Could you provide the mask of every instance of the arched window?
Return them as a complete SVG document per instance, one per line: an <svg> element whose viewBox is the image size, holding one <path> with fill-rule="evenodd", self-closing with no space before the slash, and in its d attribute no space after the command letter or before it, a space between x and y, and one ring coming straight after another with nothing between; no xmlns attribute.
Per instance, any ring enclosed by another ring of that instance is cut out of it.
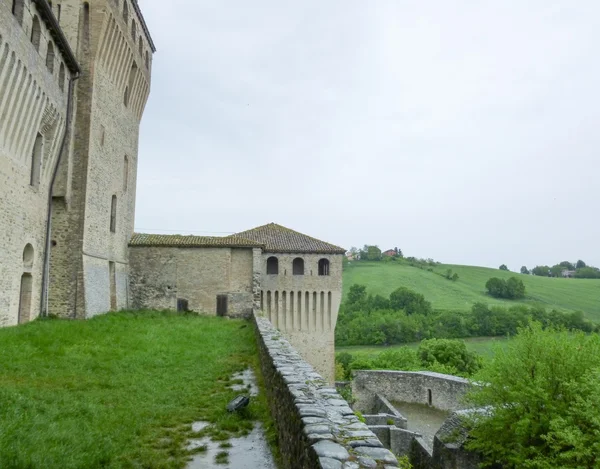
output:
<svg viewBox="0 0 600 469"><path fill-rule="evenodd" d="M293 275L304 275L304 260L301 258L295 258L293 261Z"/></svg>
<svg viewBox="0 0 600 469"><path fill-rule="evenodd" d="M278 275L278 260L276 257L272 256L267 259L267 274L272 275Z"/></svg>
<svg viewBox="0 0 600 469"><path fill-rule="evenodd" d="M20 25L22 25L24 9L24 0L13 0L12 8L12 12L15 17Z"/></svg>
<svg viewBox="0 0 600 469"><path fill-rule="evenodd" d="M123 6L123 19L125 22L126 24L128 21L128 16L129 14L128 9L127 0L125 0Z"/></svg>
<svg viewBox="0 0 600 469"><path fill-rule="evenodd" d="M328 259L319 259L318 266L318 275L321 276L328 276L330 273L330 264Z"/></svg>
<svg viewBox="0 0 600 469"><path fill-rule="evenodd" d="M116 232L116 225L117 203L117 199L116 195L113 195L111 201L110 225L110 231L112 232Z"/></svg>
<svg viewBox="0 0 600 469"><path fill-rule="evenodd" d="M143 44L141 36L140 35L138 45L140 57L143 57Z"/></svg>
<svg viewBox="0 0 600 469"><path fill-rule="evenodd" d="M124 93L124 97L123 102L125 106L128 106L129 100L129 87L126 86Z"/></svg>
<svg viewBox="0 0 600 469"><path fill-rule="evenodd" d="M34 259L34 249L32 245L28 243L25 247L23 253L23 265L25 269L29 269L32 268Z"/></svg>
<svg viewBox="0 0 600 469"><path fill-rule="evenodd" d="M31 41L36 51L39 51L40 42L41 38L41 27L40 22L37 16L35 16L34 15L32 24Z"/></svg>
<svg viewBox="0 0 600 469"><path fill-rule="evenodd" d="M135 42L137 34L137 27L135 21L136 20L132 20L131 25L131 35L134 42Z"/></svg>
<svg viewBox="0 0 600 469"><path fill-rule="evenodd" d="M53 74L54 70L55 55L53 43L52 42L48 42L47 54L46 59L46 65L50 73Z"/></svg>
<svg viewBox="0 0 600 469"><path fill-rule="evenodd" d="M61 91L64 91L65 79L65 68L64 63L62 63L60 64L59 73L59 84Z"/></svg>
<svg viewBox="0 0 600 469"><path fill-rule="evenodd" d="M147 69L149 69L149 55L147 50L145 53L145 64Z"/></svg>

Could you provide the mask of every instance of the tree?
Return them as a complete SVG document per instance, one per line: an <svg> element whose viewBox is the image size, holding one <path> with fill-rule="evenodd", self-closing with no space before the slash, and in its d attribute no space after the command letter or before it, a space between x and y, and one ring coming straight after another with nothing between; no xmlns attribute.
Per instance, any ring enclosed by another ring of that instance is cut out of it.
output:
<svg viewBox="0 0 600 469"><path fill-rule="evenodd" d="M530 272L527 268L526 266L522 266L520 270L521 274L529 275L530 273Z"/></svg>
<svg viewBox="0 0 600 469"><path fill-rule="evenodd" d="M490 295L496 298L517 299L525 297L525 286L522 280L521 280L516 277L511 277L507 280L494 277L487 280L485 287Z"/></svg>
<svg viewBox="0 0 600 469"><path fill-rule="evenodd" d="M499 270L507 271L509 270L507 266L505 264L501 264L503 265L500 265Z"/></svg>
<svg viewBox="0 0 600 469"><path fill-rule="evenodd" d="M473 374L481 368L481 358L474 352L470 352L467 348L465 342L461 340L443 339L434 339L424 340L420 343L417 353L419 358L424 366L430 366L436 363L453 367L460 372L469 375Z"/></svg>
<svg viewBox="0 0 600 469"><path fill-rule="evenodd" d="M543 266L538 266L534 267L531 271L531 274L537 276L542 276L546 277L550 276L550 267L545 265Z"/></svg>
<svg viewBox="0 0 600 469"><path fill-rule="evenodd" d="M522 280L521 280L516 277L510 277L506 282L506 297L510 299L519 299L525 297L525 286Z"/></svg>
<svg viewBox="0 0 600 469"><path fill-rule="evenodd" d="M370 245L365 245L360 252L360 260L376 261L381 260L382 254L381 256L381 251L378 246Z"/></svg>
<svg viewBox="0 0 600 469"><path fill-rule="evenodd" d="M538 322L521 329L505 348L497 348L492 358L475 378L485 386L474 386L467 399L473 405L487 410L469 416L470 436L467 447L483 455L485 468L498 463L507 469L520 468L548 469L553 468L591 468L600 466L600 408L597 404L600 398L600 336L569 332L550 328L544 330Z"/></svg>
<svg viewBox="0 0 600 469"><path fill-rule="evenodd" d="M367 298L366 290L366 286L358 284L353 284L349 289L346 302L349 304L355 304L361 302Z"/></svg>
<svg viewBox="0 0 600 469"><path fill-rule="evenodd" d="M506 282L500 278L492 277L486 282L485 287L490 295L497 298L504 298L505 296Z"/></svg>
<svg viewBox="0 0 600 469"><path fill-rule="evenodd" d="M582 260L578 260L576 264L576 269L586 268L585 267L587 266L585 262Z"/></svg>
<svg viewBox="0 0 600 469"><path fill-rule="evenodd" d="M557 277L555 278L561 277L563 269L564 270L566 269L558 263L550 268L550 275L553 277Z"/></svg>
<svg viewBox="0 0 600 469"><path fill-rule="evenodd" d="M569 270L575 270L575 265L568 261L563 261L558 264L564 269Z"/></svg>
<svg viewBox="0 0 600 469"><path fill-rule="evenodd" d="M426 301L424 296L404 287L400 287L391 293L389 297L390 301L390 308L394 310L403 310L407 315L416 314L422 314L426 315L432 312L431 303Z"/></svg>

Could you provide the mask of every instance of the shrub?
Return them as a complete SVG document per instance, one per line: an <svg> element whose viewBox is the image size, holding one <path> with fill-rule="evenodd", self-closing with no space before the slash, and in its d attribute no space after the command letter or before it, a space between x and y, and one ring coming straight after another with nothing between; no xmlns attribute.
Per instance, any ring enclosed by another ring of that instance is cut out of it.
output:
<svg viewBox="0 0 600 469"><path fill-rule="evenodd" d="M424 340L420 343L417 354L423 365L429 367L437 363L454 368L459 372L470 375L481 369L481 358L475 353L468 350L464 341L459 340L441 339L431 339L429 340Z"/></svg>
<svg viewBox="0 0 600 469"><path fill-rule="evenodd" d="M522 280L521 280L516 277L510 277L507 281L499 278L493 277L488 280L485 286L489 294L495 298L514 299L524 298L525 294L525 286Z"/></svg>

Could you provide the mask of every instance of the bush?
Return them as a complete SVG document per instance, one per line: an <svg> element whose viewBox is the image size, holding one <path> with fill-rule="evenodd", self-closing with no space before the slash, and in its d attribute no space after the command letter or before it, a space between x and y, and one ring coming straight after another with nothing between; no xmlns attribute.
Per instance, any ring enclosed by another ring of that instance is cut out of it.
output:
<svg viewBox="0 0 600 469"><path fill-rule="evenodd" d="M432 339L428 340L423 340L419 346L417 354L422 364L429 367L437 363L454 368L459 372L469 375L473 374L481 368L481 359L476 353L468 351L465 342L460 340L438 339Z"/></svg>
<svg viewBox="0 0 600 469"><path fill-rule="evenodd" d="M507 281L499 278L493 277L488 280L485 286L489 294L495 298L514 299L525 298L525 286L522 280L521 280L516 277L510 277Z"/></svg>

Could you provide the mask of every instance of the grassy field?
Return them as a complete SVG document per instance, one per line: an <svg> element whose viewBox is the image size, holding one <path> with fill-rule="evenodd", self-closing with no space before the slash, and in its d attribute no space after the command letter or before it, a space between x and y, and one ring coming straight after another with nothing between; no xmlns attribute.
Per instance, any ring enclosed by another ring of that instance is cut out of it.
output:
<svg viewBox="0 0 600 469"><path fill-rule="evenodd" d="M387 295L400 286L404 286L423 294L435 309L467 310L476 302L484 302L491 305L510 306L516 304L540 304L549 309L567 311L582 310L588 318L596 321L600 320L600 280L550 278L525 275L482 267L455 265L439 265L434 267L432 272L400 263L366 262L355 262L350 264L344 273L344 292L346 293L351 285L356 283L366 285L369 293ZM508 278L514 275L523 280L526 287L526 298L520 301L500 300L488 296L485 291L485 284L490 277ZM459 275L459 280L453 282L441 276L447 269L451 269Z"/></svg>
<svg viewBox="0 0 600 469"><path fill-rule="evenodd" d="M224 406L239 393L228 388L231 374L247 367L257 367L257 353L253 328L245 322L212 317L141 312L108 314L86 321L46 320L0 330L0 468L154 468L183 467L189 454L185 449L185 440L191 436L191 422L201 420L213 422L212 433L219 441L246 432L253 427L253 419L262 420L272 437L273 432L264 396L253 399L245 414L228 414Z"/></svg>
<svg viewBox="0 0 600 469"><path fill-rule="evenodd" d="M508 339L504 337L477 337L462 339L466 344L468 349L476 352L483 356L491 357L493 354L495 346L499 346L501 347L508 343ZM414 349L418 349L419 343L417 342L412 344L389 346L354 346L336 347L335 351L338 353L347 352L359 356L372 356L388 350L398 349L404 347L409 347Z"/></svg>

